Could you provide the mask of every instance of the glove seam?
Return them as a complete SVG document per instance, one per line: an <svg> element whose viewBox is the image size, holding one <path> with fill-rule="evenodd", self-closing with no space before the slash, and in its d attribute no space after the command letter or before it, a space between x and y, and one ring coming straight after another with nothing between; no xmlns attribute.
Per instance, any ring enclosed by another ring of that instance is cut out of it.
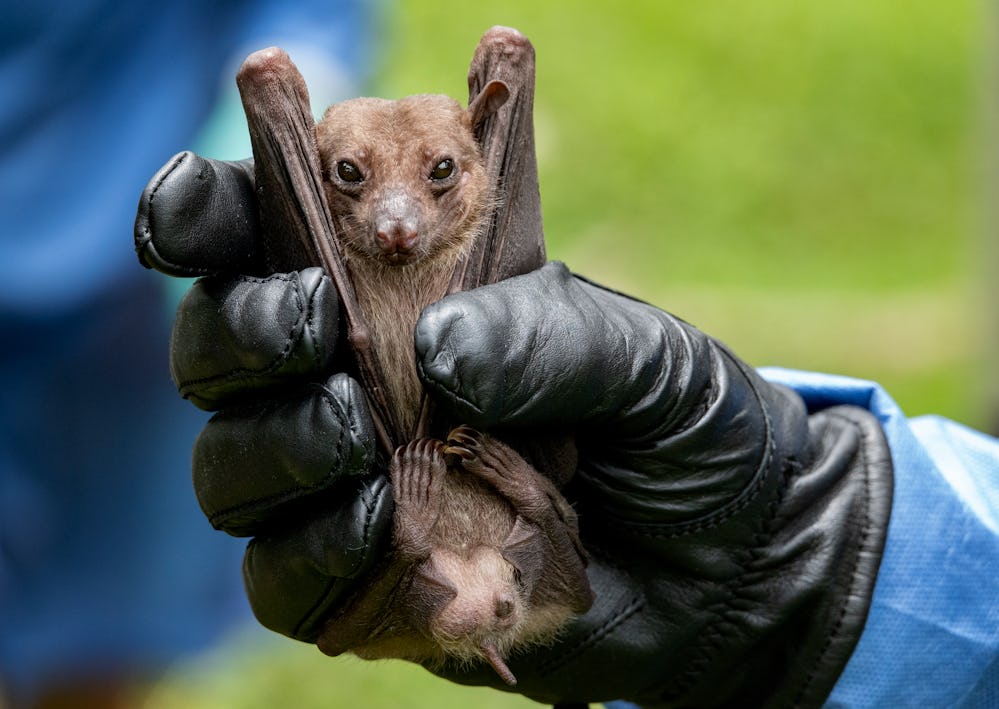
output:
<svg viewBox="0 0 999 709"><path fill-rule="evenodd" d="M724 348L719 348L719 352L734 363L743 374L762 413L767 442L761 460L753 474L752 480L744 486L736 496L717 509L700 517L680 522L639 522L627 520L607 514L605 518L608 526L615 527L627 533L652 539L671 539L703 532L717 527L744 510L754 501L766 484L768 479L766 472L770 467L776 452L773 423L756 384L751 376L747 376L738 359Z"/></svg>
<svg viewBox="0 0 999 709"><path fill-rule="evenodd" d="M307 310L308 314L305 320L305 328L308 330L309 338L313 345L313 361L315 370L320 370L323 362L322 353L323 344L318 336L318 332L315 326L317 304L320 292L326 287L326 283L323 279L313 292L311 296L308 300Z"/></svg>
<svg viewBox="0 0 999 709"><path fill-rule="evenodd" d="M724 597L715 603L713 608L706 609L712 618L699 635L699 641L686 666L676 678L671 689L662 692L660 699L681 699L691 690L711 663L715 654L724 648L726 639L725 626L736 625L727 619L728 613L739 612L739 601L746 601L754 605L758 602L750 595L741 593L748 584L747 577L753 574L753 563L760 555L760 551L766 547L775 532L772 528L789 486L790 478L801 468L787 460L780 474L780 483L773 498L767 505L768 513L753 538L753 544L742 558L733 558L739 569L724 586L726 592Z"/></svg>
<svg viewBox="0 0 999 709"><path fill-rule="evenodd" d="M334 590L342 581L341 577L333 577L327 585L324 592L303 617L302 621L295 626L293 634L297 637L301 635L303 628L310 626L318 619L323 616ZM372 494L364 496L365 516L361 535L362 549L366 550L370 542L370 535L379 495L387 482L384 477L379 477L372 489Z"/></svg>
<svg viewBox="0 0 999 709"><path fill-rule="evenodd" d="M355 404L355 399L352 395L347 398L347 407L346 416L349 423L350 421L350 430L353 437L360 442L363 455L363 460L367 461L369 466L373 453L369 444L371 440L371 435L366 436L359 430L364 428L365 424L361 422L362 414L366 415L367 411L362 412L358 410ZM330 402L334 398L330 395Z"/></svg>
<svg viewBox="0 0 999 709"><path fill-rule="evenodd" d="M426 369L422 356L415 360L418 379L440 396L448 400L453 407L455 403L461 404L477 416L483 414L483 409L469 399L457 393L462 389L459 368L453 367L449 372L451 383L450 387ZM454 328L456 323L460 322L464 316L457 317L450 325L449 330ZM444 350L443 347L436 357L441 357Z"/></svg>
<svg viewBox="0 0 999 709"><path fill-rule="evenodd" d="M843 625L850 608L849 602L856 592L858 579L857 572L860 566L862 553L855 553L849 574L850 582L849 591L841 596L840 608L834 625L818 653L812 667L795 697L794 702L795 706L801 706L803 699L816 680L818 670L835 642L841 637ZM870 437L867 431L854 420L834 411L827 411L826 415L850 425L857 431L863 443L859 448L859 454L863 464L862 468L864 472L863 497L864 514L862 531L858 540L857 548L861 551L866 550L872 524L871 496L872 498L870 466L868 451Z"/></svg>
<svg viewBox="0 0 999 709"><path fill-rule="evenodd" d="M591 631L569 649L560 649L560 655L556 658L539 665L538 672L540 677L548 676L568 664L577 656L595 645L637 613L641 612L645 606L645 598L639 595L632 597L612 616Z"/></svg>
<svg viewBox="0 0 999 709"><path fill-rule="evenodd" d="M577 656L595 645L634 615L641 612L646 607L646 600L644 594L634 594L623 604L619 604L615 613L570 646L561 649L556 656L538 665L538 674L543 677L549 675L570 663ZM592 558L599 558L603 565L616 570L621 573L626 573L618 563L601 550L590 547L589 551Z"/></svg>
<svg viewBox="0 0 999 709"><path fill-rule="evenodd" d="M751 597L743 597L742 590L747 584L746 576L752 573L753 564L774 534L772 527L787 492L791 476L800 468L793 459L785 459L772 498L766 505L767 515L761 518L758 530L753 536L753 545L742 555L732 557L739 569L724 585L724 596L706 610L712 619L704 627L685 667L660 695L661 700L679 699L685 696L698 681L716 653L724 647L725 633L723 628L731 623L726 616L736 610L741 599L753 602ZM668 530L648 529L636 524L631 525L633 533L660 538L671 538L712 529L745 509L775 476L767 474L773 467L777 444L772 420L755 381L727 349L719 348L720 352L734 362L738 371L743 374L761 412L767 439L764 454L752 480L739 496L721 508L701 519L669 526Z"/></svg>
<svg viewBox="0 0 999 709"><path fill-rule="evenodd" d="M323 389L321 393L321 397L326 403L328 408L338 419L340 423L340 432L334 447L336 458L334 463L328 470L324 480L331 478L339 466L338 464L343 462L343 452L347 437L347 432L352 430L350 426L350 412L342 413L335 405L335 401L328 391Z"/></svg>
<svg viewBox="0 0 999 709"><path fill-rule="evenodd" d="M283 348L264 365L256 368L244 367L234 367L226 371L209 376L187 380L178 384L178 389L183 397L195 396L202 400L204 393L190 390L206 384L228 384L274 373L290 360L292 351L304 338L305 330L309 328L309 309L302 294L297 272L288 274L276 274L263 278L248 276L241 276L241 280L245 283L263 284L275 280L280 280L291 283L297 280L299 287L294 288L295 304L298 310L298 316L287 332ZM313 335L312 341L317 341Z"/></svg>

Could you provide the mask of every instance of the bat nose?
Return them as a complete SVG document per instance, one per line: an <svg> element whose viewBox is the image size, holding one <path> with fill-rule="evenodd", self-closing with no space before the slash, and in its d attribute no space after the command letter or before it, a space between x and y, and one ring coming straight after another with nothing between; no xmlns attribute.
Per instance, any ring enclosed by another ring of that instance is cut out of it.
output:
<svg viewBox="0 0 999 709"><path fill-rule="evenodd" d="M496 617L501 620L508 619L513 613L515 606L513 598L508 594L499 594L495 599L494 612Z"/></svg>
<svg viewBox="0 0 999 709"><path fill-rule="evenodd" d="M412 252L419 240L419 234L413 225L406 220L398 219L388 219L379 223L376 229L375 238L380 249L389 254L398 253L406 254Z"/></svg>

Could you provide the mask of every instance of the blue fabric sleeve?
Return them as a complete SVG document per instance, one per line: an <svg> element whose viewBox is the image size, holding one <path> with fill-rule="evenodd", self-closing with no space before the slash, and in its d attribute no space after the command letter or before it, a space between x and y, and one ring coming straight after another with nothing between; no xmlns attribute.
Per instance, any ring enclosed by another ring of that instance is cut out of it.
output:
<svg viewBox="0 0 999 709"><path fill-rule="evenodd" d="M888 395L875 383L834 376L767 368L761 372L770 380L788 385L800 393L812 411L842 402L862 406L878 416L889 440L895 471L895 492L887 542L868 620L857 648L828 701L827 708L864 707L955 707L981 709L999 707L999 441L936 416L908 420Z"/></svg>

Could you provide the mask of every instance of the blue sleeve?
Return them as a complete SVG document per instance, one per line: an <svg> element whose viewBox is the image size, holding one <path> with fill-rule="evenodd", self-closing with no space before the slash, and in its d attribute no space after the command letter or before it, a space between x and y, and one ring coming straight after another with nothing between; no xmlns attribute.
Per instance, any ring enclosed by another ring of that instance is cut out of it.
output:
<svg viewBox="0 0 999 709"><path fill-rule="evenodd" d="M812 411L843 402L864 407L879 418L889 441L895 470L895 491L887 542L868 620L857 648L827 703L827 707L957 707L983 709L999 706L999 441L937 416L908 420L888 395L874 383L833 376L767 368L761 372L770 379L798 390Z"/></svg>

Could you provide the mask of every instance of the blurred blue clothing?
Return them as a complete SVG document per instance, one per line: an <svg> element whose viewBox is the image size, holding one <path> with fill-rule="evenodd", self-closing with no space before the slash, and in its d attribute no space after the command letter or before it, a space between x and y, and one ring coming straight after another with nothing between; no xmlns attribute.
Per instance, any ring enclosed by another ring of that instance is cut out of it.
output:
<svg viewBox="0 0 999 709"><path fill-rule="evenodd" d="M139 192L146 181L172 154L189 147L211 110L221 87L234 90L235 63L254 49L280 43L299 61L293 46L327 54L328 65L355 79L368 67L371 27L365 2L345 0L286 3L184 0L166 3L122 3L109 0L64 0L44 3L4 2L0 36L0 210L0 313L36 314L71 306L110 288L110 282L140 277L128 240ZM302 70L314 90L319 78Z"/></svg>
<svg viewBox="0 0 999 709"><path fill-rule="evenodd" d="M233 107L235 67L248 52L273 44L284 46L322 96L363 75L369 61L372 11L360 0L286 3L181 0L168 3L122 3L109 0L66 0L44 3L4 2L0 36L0 443L0 681L23 699L47 683L93 673L154 670L178 654L202 648L236 620L250 618L238 571L244 543L213 532L197 508L189 477L191 445L206 416L178 398L167 370L169 318L163 278L140 268L131 246L136 203L144 184L173 153L197 145L210 154L212 146L195 140L224 93L228 125L213 122L218 133L246 136L245 120Z"/></svg>
<svg viewBox="0 0 999 709"><path fill-rule="evenodd" d="M800 393L811 411L846 402L869 410L879 418L891 448L895 478L894 497L887 541L868 620L855 652L827 702L828 709L852 707L936 707L979 709L999 708L999 441L939 417L906 418L892 399L875 383L834 376L765 368L762 373L770 380L786 384Z"/></svg>

